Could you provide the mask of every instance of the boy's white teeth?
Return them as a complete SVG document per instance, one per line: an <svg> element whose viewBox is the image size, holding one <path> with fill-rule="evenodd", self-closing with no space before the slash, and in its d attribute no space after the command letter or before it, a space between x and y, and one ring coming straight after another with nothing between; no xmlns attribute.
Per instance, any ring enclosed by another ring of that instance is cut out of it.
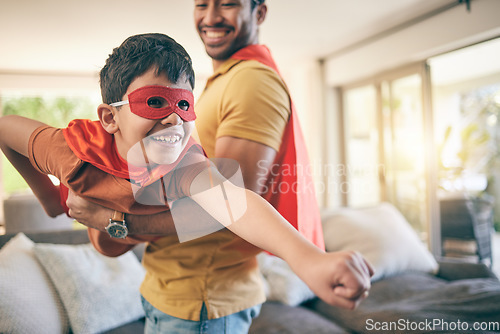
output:
<svg viewBox="0 0 500 334"><path fill-rule="evenodd" d="M171 136L156 136L152 138L156 141L167 143L174 143L180 140L182 138L178 135L175 135Z"/></svg>
<svg viewBox="0 0 500 334"><path fill-rule="evenodd" d="M206 31L206 36L209 38L217 38L224 37L226 34L226 32L218 31Z"/></svg>

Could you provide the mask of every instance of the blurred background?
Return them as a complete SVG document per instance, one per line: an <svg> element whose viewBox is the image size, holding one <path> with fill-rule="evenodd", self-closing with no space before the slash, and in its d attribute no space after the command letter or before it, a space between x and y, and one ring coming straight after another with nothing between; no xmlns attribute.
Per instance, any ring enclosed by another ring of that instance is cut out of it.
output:
<svg viewBox="0 0 500 334"><path fill-rule="evenodd" d="M260 32L260 42L269 46L290 89L299 113L313 165L312 170L321 208L370 206L385 201L394 203L436 255L442 252L442 222L446 204L459 198L474 206L471 212L488 214L488 223L500 230L500 122L500 39L500 0L308 0L266 0L269 12ZM197 77L195 96L199 95L212 71L211 63L197 35L193 21L194 0L107 1L17 0L0 0L0 114L22 114L62 127L74 117L95 118L95 110L100 101L97 74L111 50L130 35L148 32L165 32L183 45L192 57ZM27 192L27 186L4 158L0 166L0 202ZM4 223L3 206L0 206L0 224Z"/></svg>

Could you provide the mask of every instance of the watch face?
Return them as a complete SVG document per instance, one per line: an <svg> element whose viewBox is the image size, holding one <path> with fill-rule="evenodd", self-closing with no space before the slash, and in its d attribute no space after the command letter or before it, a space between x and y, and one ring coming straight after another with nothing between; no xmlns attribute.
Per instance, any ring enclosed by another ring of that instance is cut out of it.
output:
<svg viewBox="0 0 500 334"><path fill-rule="evenodd" d="M127 235L127 231L126 227L120 224L116 223L112 224L110 224L107 228L109 235L115 238L125 238Z"/></svg>

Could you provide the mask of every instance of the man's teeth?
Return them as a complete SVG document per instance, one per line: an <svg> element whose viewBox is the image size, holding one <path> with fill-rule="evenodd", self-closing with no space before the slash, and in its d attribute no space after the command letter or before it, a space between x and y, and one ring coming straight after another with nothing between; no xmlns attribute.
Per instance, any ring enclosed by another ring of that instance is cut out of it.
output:
<svg viewBox="0 0 500 334"><path fill-rule="evenodd" d="M173 135L175 136L157 136L153 137L153 140L160 142L167 143L174 143L180 140L182 138L178 135Z"/></svg>
<svg viewBox="0 0 500 334"><path fill-rule="evenodd" d="M225 36L226 34L226 32L220 31L206 31L206 36L209 38L220 38Z"/></svg>

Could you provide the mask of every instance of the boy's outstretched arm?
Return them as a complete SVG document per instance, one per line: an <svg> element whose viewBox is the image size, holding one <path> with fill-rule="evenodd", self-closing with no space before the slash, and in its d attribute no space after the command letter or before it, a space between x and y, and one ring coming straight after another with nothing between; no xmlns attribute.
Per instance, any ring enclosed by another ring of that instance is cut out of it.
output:
<svg viewBox="0 0 500 334"><path fill-rule="evenodd" d="M257 246L276 255L286 261L294 272L305 282L318 297L329 304L349 309L355 309L362 300L366 298L371 285L370 279L374 272L370 264L358 252L337 252L325 253L307 240L290 224L264 199L251 191L246 190L248 207L244 215L227 228L244 239Z"/></svg>
<svg viewBox="0 0 500 334"><path fill-rule="evenodd" d="M41 173L32 166L28 158L28 144L31 134L39 127L45 125L44 123L23 117L14 115L0 117L0 148L8 159L17 170L21 174L28 184L48 215L54 217L64 212L60 202L60 197L58 187L53 184L47 175Z"/></svg>
<svg viewBox="0 0 500 334"><path fill-rule="evenodd" d="M370 278L374 273L370 264L357 252L345 252L325 253L307 240L274 209L270 204L257 194L246 189L238 187L227 181L214 170L206 170L198 175L194 180L191 186L191 198L201 206L206 211L233 232L249 242L280 257L287 262L295 273L312 289L315 294L329 304L351 309L355 308L367 295L370 288Z"/></svg>

